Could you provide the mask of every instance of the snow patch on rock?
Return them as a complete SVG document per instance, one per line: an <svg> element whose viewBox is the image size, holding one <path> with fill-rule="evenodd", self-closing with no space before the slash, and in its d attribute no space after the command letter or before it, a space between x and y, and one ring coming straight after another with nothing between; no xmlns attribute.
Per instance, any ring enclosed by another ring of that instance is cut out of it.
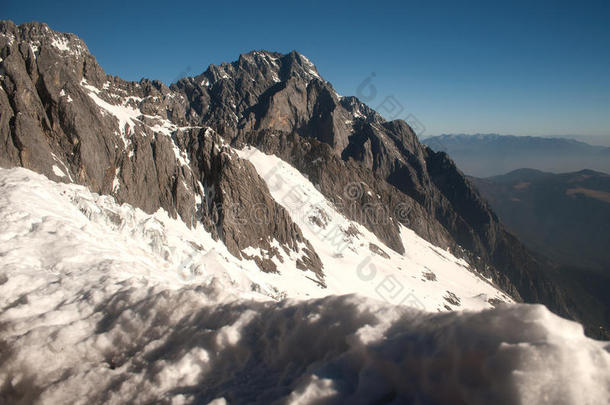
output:
<svg viewBox="0 0 610 405"><path fill-rule="evenodd" d="M123 105L114 105L104 100L99 96L100 90L94 86L87 83L86 79L82 78L81 85L86 91L90 98L104 111L110 114L118 120L119 129L125 148L129 145L128 137L134 130L139 117L141 113L139 110L129 106Z"/></svg>

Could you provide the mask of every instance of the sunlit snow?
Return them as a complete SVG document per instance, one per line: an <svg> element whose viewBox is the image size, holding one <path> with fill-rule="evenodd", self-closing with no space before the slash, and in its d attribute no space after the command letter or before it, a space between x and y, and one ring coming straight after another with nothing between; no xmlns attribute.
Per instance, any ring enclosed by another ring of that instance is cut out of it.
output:
<svg viewBox="0 0 610 405"><path fill-rule="evenodd" d="M470 270L466 262L430 244L405 227L401 227L401 235L406 251L404 255L394 252L363 226L346 218L334 208L307 178L292 166L273 155L267 155L253 148L237 151L241 157L253 163L259 174L266 182L273 198L288 211L292 219L301 229L324 263L328 291L322 290L313 283L298 282L295 278L303 277L290 260L276 264L284 277L277 282L292 296L319 296L331 294L357 293L377 299L383 299L395 304L409 302L430 311L445 310L449 303L445 298L450 291L460 298L460 309L482 309L491 307L490 299L512 302L508 297L488 282ZM380 256L370 250L371 243L381 248L388 257ZM432 273L436 280L432 281L424 276ZM357 230L358 235L351 235L348 229Z"/></svg>
<svg viewBox="0 0 610 405"><path fill-rule="evenodd" d="M117 105L111 104L99 97L99 89L87 83L86 79L83 79L81 83L82 87L86 89L89 96L102 110L108 112L118 120L121 137L125 146L129 144L127 137L130 133L134 131L136 121L139 121L140 111L130 106L124 105Z"/></svg>
<svg viewBox="0 0 610 405"><path fill-rule="evenodd" d="M274 300L278 288L258 278L261 273L252 262L238 260L201 228L190 229L161 210L152 216L126 205L117 205L112 197L95 195L81 186L54 182L23 168L0 169L0 330L0 398L7 404L93 404L156 403L239 404L377 403L560 404L605 404L610 397L610 345L584 337L581 325L559 318L540 305L506 305L482 311L430 313L356 295L332 295L315 299ZM411 247L412 261L424 260L430 248L423 244ZM346 271L327 264L325 269L328 273ZM439 261L450 260L448 254L438 251ZM415 240L404 230L406 243Z"/></svg>

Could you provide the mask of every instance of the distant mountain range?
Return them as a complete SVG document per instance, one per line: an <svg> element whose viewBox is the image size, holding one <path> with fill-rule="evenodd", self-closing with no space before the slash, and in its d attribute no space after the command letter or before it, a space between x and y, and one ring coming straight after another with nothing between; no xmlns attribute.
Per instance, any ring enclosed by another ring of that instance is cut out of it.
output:
<svg viewBox="0 0 610 405"><path fill-rule="evenodd" d="M610 173L610 147L596 146L570 139L490 134L477 134L473 135L459 134L433 136L421 141L435 151L447 152L457 165L465 174L478 177L486 177L504 174L511 171L522 168L530 168L555 173L561 173L577 171L587 169Z"/></svg>
<svg viewBox="0 0 610 405"><path fill-rule="evenodd" d="M470 178L504 224L531 249L548 257L559 264L554 280L572 291L571 295L590 308L588 312L601 323L610 321L610 297L607 292L610 287L610 234L607 227L610 223L610 175L590 170L559 174L554 174L531 169L520 169L504 175L482 179Z"/></svg>

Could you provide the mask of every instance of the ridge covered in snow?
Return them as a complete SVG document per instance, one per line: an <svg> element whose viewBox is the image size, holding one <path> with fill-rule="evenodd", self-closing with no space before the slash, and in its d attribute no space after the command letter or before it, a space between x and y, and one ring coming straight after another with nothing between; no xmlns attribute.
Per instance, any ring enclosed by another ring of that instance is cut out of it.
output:
<svg viewBox="0 0 610 405"><path fill-rule="evenodd" d="M276 156L265 154L252 147L237 152L240 157L251 162L265 181L274 199L290 213L292 219L302 230L321 258L324 266L328 290L325 294L356 293L398 304L403 303L433 311L451 309L480 309L489 308L493 302L513 302L510 298L472 270L466 262L427 242L402 225L400 234L407 251L402 255L388 248L372 233L359 223L349 220L335 209L312 183L296 169ZM282 280L286 289L304 285L284 276ZM283 264L277 263L281 273L288 272L295 266L288 261ZM356 194L363 191L355 184L351 184Z"/></svg>
<svg viewBox="0 0 610 405"><path fill-rule="evenodd" d="M252 261L239 261L199 228L191 230L162 211L149 215L76 185L56 183L25 169L0 170L0 219L4 227L0 237L0 344L2 348L0 398L7 403L204 403L370 403L378 401L389 403L599 404L608 401L610 382L609 344L585 338L581 325L557 317L540 305L505 305L481 311L426 312L357 295L329 295L323 298L278 300L269 281L256 278L261 274ZM255 152L250 158L261 169L267 158ZM330 223L342 221L327 206ZM282 168L282 178L291 183L289 168ZM312 191L303 183L303 193Z"/></svg>

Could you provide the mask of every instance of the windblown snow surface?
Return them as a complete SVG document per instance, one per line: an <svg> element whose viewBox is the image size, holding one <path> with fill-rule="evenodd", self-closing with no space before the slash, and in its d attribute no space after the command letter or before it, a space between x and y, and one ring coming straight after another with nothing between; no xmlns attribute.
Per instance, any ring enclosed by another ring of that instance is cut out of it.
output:
<svg viewBox="0 0 610 405"><path fill-rule="evenodd" d="M432 404L607 404L610 398L610 345L586 338L580 325L557 317L540 305L504 304L494 308L465 311L427 312L385 301L366 293L342 295L332 276L346 269L332 269L337 263L324 263L330 286L316 298L291 298L280 282L257 270L252 261L238 260L200 228L191 229L160 211L152 216L76 185L56 183L25 169L0 170L0 404L194 403L211 404L345 404L393 403ZM440 289L451 283L445 265L429 263L439 275ZM461 275L454 284L457 294L468 294L466 276ZM424 257L412 252L404 266L425 264ZM478 307L484 302L461 295L466 306ZM432 248L418 241L417 249L425 251ZM482 293L495 294L482 284ZM456 265L454 271L470 272Z"/></svg>

